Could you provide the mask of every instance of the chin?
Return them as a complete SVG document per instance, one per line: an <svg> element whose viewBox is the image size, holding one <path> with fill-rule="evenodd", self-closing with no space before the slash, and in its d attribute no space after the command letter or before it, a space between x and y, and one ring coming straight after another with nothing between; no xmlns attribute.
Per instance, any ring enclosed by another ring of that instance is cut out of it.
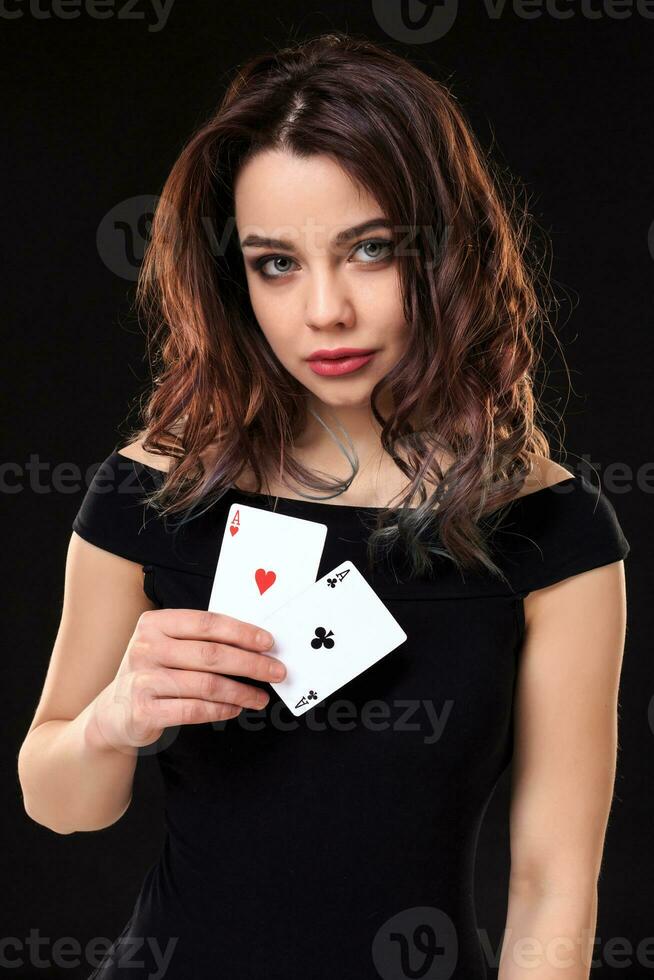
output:
<svg viewBox="0 0 654 980"><path fill-rule="evenodd" d="M317 398L330 405L341 405L342 407L369 404L372 392L376 384L384 376L384 372L377 372L376 376L356 372L336 378L321 378L315 375L308 369L312 376L309 383L303 382Z"/></svg>
<svg viewBox="0 0 654 980"><path fill-rule="evenodd" d="M370 402L371 390L362 394L352 394L348 397L344 392L340 396L321 393L314 392L315 396L325 405L333 409L364 408L370 406Z"/></svg>

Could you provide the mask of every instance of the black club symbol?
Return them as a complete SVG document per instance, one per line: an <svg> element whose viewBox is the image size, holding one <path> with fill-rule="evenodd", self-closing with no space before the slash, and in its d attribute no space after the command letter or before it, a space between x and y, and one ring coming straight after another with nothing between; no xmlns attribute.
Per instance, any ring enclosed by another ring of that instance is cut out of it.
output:
<svg viewBox="0 0 654 980"><path fill-rule="evenodd" d="M317 692L310 690L307 695L307 699L311 700L313 699L317 699Z"/></svg>
<svg viewBox="0 0 654 980"><path fill-rule="evenodd" d="M316 637L311 642L312 648L319 649L323 646L328 649L333 648L335 641L329 637L333 637L333 631L330 630L328 634L326 629L322 627L315 628Z"/></svg>
<svg viewBox="0 0 654 980"><path fill-rule="evenodd" d="M329 578L325 581L327 581L327 585L331 588L335 587L337 583L337 579L335 578Z"/></svg>

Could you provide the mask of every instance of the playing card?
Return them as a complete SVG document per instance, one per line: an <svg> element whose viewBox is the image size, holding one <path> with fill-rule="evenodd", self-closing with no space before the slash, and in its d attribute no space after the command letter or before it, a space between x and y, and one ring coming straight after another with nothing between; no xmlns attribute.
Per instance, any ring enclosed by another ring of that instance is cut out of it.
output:
<svg viewBox="0 0 654 980"><path fill-rule="evenodd" d="M348 559L264 620L263 624L276 640L268 653L283 661L287 669L287 676L283 681L271 685L295 716L301 715L388 654L407 639L406 634L353 563Z"/></svg>
<svg viewBox="0 0 654 980"><path fill-rule="evenodd" d="M326 525L241 504L233 503L228 514L208 608L260 626L264 618L282 606L290 599L315 582L327 532Z"/></svg>

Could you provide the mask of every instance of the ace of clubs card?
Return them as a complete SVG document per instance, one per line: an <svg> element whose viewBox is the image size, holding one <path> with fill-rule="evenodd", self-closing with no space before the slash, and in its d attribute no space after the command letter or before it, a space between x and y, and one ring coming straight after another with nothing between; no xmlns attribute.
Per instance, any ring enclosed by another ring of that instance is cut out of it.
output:
<svg viewBox="0 0 654 980"><path fill-rule="evenodd" d="M337 690L406 641L407 635L354 564L348 559L266 618L262 623L275 639L273 647L265 652L283 661L288 670L284 681L270 684L294 715L299 716Z"/></svg>

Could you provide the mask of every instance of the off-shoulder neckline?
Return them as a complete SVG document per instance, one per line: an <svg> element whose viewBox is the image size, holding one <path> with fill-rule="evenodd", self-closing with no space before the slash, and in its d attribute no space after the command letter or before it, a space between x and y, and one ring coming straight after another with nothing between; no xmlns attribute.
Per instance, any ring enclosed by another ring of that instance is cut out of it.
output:
<svg viewBox="0 0 654 980"><path fill-rule="evenodd" d="M375 513L386 508L358 505L327 503L323 501L293 498L273 495L244 490L233 485L226 491L233 496L239 496L253 500L278 501L284 504L297 505L306 505L312 508L357 512ZM577 484L581 480L577 474L571 474L570 476L552 484L514 498L509 503L512 507L532 498L540 498L542 494L556 494L558 488L568 484ZM150 465L116 451L112 455L130 461L137 466L152 473L162 474L166 471Z"/></svg>

